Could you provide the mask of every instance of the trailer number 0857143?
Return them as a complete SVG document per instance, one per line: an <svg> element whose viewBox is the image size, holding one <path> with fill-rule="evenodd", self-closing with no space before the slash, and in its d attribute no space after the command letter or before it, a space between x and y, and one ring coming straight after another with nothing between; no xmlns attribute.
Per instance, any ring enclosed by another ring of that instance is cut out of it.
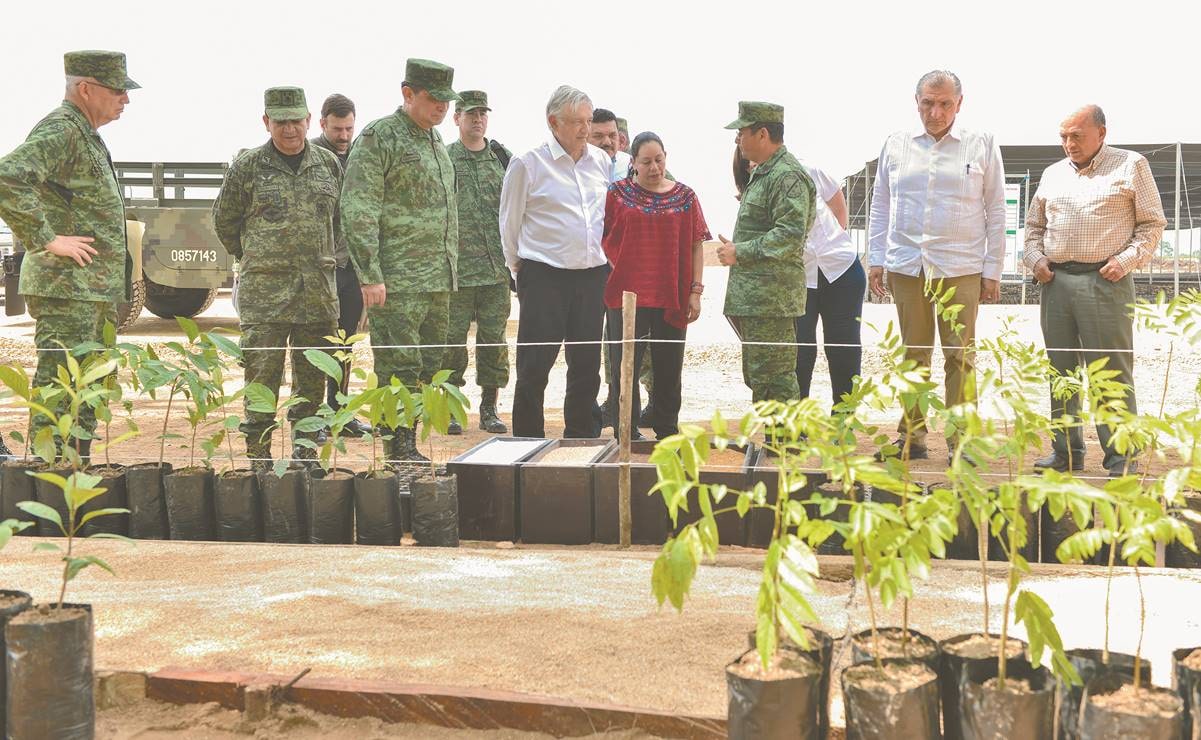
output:
<svg viewBox="0 0 1201 740"><path fill-rule="evenodd" d="M205 262L217 262L217 250L179 249L171 250L170 257L171 261L176 263Z"/></svg>

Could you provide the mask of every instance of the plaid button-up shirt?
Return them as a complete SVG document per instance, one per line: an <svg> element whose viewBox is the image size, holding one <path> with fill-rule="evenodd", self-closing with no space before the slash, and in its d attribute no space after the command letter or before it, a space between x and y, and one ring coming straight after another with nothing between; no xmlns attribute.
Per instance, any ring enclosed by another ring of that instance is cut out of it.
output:
<svg viewBox="0 0 1201 740"><path fill-rule="evenodd" d="M1158 247L1166 222L1159 193L1146 157L1134 152L1103 145L1088 166L1077 168L1068 157L1048 167L1031 202L1026 222L1024 263L1031 269L1045 256L1053 263L1073 262L1096 263L1115 257L1126 273L1147 262Z"/></svg>

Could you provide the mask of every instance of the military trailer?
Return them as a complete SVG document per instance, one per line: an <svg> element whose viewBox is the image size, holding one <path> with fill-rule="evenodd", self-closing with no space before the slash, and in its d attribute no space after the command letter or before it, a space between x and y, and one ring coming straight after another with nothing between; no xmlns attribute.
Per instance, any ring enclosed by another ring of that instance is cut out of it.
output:
<svg viewBox="0 0 1201 740"><path fill-rule="evenodd" d="M127 245L133 258L132 301L118 306L118 328L125 329L134 323L144 307L160 318L194 317L209 307L220 287L232 285L233 260L219 241L213 228L210 210L228 167L226 163L174 163L118 162L113 164L125 199L127 224ZM9 316L24 313L24 302L15 294L23 250L17 242L14 254L5 256L5 311Z"/></svg>

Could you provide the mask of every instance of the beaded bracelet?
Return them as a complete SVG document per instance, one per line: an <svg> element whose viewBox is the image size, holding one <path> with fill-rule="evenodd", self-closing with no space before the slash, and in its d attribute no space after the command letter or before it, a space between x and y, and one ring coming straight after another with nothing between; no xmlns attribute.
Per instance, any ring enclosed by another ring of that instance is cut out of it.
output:
<svg viewBox="0 0 1201 740"><path fill-rule="evenodd" d="M691 282L691 294L702 295L703 293L704 287L703 283L697 282Z"/></svg>

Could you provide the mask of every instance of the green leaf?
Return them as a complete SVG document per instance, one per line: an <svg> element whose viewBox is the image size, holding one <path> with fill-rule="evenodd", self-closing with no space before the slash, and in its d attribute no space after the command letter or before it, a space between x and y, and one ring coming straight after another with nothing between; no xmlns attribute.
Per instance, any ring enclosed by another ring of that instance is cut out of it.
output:
<svg viewBox="0 0 1201 740"><path fill-rule="evenodd" d="M129 514L131 510L123 508L105 508L88 512L82 517L79 523L81 526L96 518L103 516L125 514Z"/></svg>
<svg viewBox="0 0 1201 740"><path fill-rule="evenodd" d="M57 544L46 542L42 542L34 545L33 549L35 552L40 551L62 552L61 548Z"/></svg>
<svg viewBox="0 0 1201 740"><path fill-rule="evenodd" d="M340 384L343 377L343 369L340 363L326 351L317 349L306 349L304 353L305 358L314 366L333 379Z"/></svg>
<svg viewBox="0 0 1201 740"><path fill-rule="evenodd" d="M277 402L275 394L263 384L256 382L250 382L244 387L243 391L248 403L247 410L258 413L276 414L277 409Z"/></svg>
<svg viewBox="0 0 1201 740"><path fill-rule="evenodd" d="M62 520L58 512L46 504L34 501L21 501L16 504L18 509L41 519L52 522L58 526L61 531L66 535Z"/></svg>
<svg viewBox="0 0 1201 740"><path fill-rule="evenodd" d="M178 324L190 343L195 342L200 333L197 323L189 318L178 316L176 318Z"/></svg>

